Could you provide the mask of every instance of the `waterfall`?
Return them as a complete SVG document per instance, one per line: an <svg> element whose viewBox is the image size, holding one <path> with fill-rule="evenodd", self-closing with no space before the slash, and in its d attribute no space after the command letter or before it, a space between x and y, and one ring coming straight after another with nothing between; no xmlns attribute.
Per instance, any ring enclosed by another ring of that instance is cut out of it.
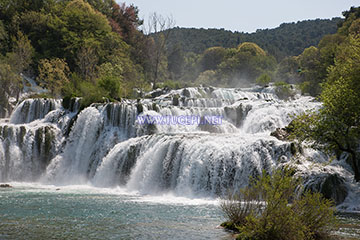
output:
<svg viewBox="0 0 360 240"><path fill-rule="evenodd" d="M29 123L35 120L44 118L49 112L60 108L61 104L61 100L47 99L42 99L36 98L38 99L27 99L21 102L16 108L12 115L11 114L10 122L16 124L25 123Z"/></svg>
<svg viewBox="0 0 360 240"><path fill-rule="evenodd" d="M271 172L274 167L293 161L294 155L293 147L290 142L281 141L269 135L273 130L287 126L291 121L293 115L311 109L317 108L321 105L311 97L299 96L294 99L286 101L278 99L273 88L228 89L199 87L174 90L164 93L150 93L153 97L140 100L124 100L114 103L94 104L80 111L79 98L65 105L61 100L47 99L27 99L20 103L11 116L10 122L0 122L0 181L38 181L44 183L61 185L78 184L90 184L100 187L110 187L119 186L146 194L159 194L170 192L183 196L214 196L224 195L230 189L238 190L248 184L249 177L259 175L264 170ZM221 116L221 123L212 125L194 124L141 124L139 117L164 117L194 116L204 120L207 116Z"/></svg>

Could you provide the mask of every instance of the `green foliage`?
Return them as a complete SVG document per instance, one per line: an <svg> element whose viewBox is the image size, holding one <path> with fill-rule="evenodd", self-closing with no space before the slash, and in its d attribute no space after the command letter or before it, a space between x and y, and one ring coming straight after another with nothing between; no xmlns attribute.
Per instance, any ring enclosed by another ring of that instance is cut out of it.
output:
<svg viewBox="0 0 360 240"><path fill-rule="evenodd" d="M264 50L262 49L256 44L252 42L245 42L241 44L237 48L239 52L248 53L252 55L253 56L266 56L266 54Z"/></svg>
<svg viewBox="0 0 360 240"><path fill-rule="evenodd" d="M32 61L32 57L34 53L34 50L29 40L26 35L25 36L22 32L18 32L17 35L17 39L13 39L14 44L12 52L7 53L6 58L7 56L7 62L12 66L13 70L17 73L21 73L26 69L28 68Z"/></svg>
<svg viewBox="0 0 360 240"><path fill-rule="evenodd" d="M333 202L329 200L325 200L321 194L317 193L305 192L302 196L298 201L294 201L293 205L293 209L299 218L300 222L305 225L305 232L306 238L311 239L325 239L334 226L338 225L335 216L334 218L334 213Z"/></svg>
<svg viewBox="0 0 360 240"><path fill-rule="evenodd" d="M339 24L339 28L336 34L328 35L324 36L317 47L312 46L305 49L302 54L295 58L291 61L287 60L286 62L282 61L279 65L277 76L279 80L291 83L299 83L303 93L307 93L313 96L318 96L321 92L321 85L327 77L328 71L335 63L335 59L337 55L341 54L341 45L348 45L347 40L350 35L358 35L360 32L359 8L351 8L350 11L344 12L345 21ZM295 66L298 66L298 75L295 71ZM290 81L293 79L297 81Z"/></svg>
<svg viewBox="0 0 360 240"><path fill-rule="evenodd" d="M288 99L294 96L295 94L295 89L294 91L293 86L284 82L276 82L275 85L276 89L275 90L276 95L281 99Z"/></svg>
<svg viewBox="0 0 360 240"><path fill-rule="evenodd" d="M43 86L49 89L51 93L55 96L59 96L63 88L69 81L68 77L69 73L69 69L66 62L65 61L61 59L56 58L50 60L46 59L40 60L39 67L39 75L37 79L41 84Z"/></svg>
<svg viewBox="0 0 360 240"><path fill-rule="evenodd" d="M3 7L1 13L7 8L6 14L0 16L0 43L7 43L2 50L6 55L6 61L16 73L21 73L28 69L37 75L43 86L48 87L52 94L56 96L83 96L91 91L95 97L101 93L104 97L116 99L123 96L132 97L134 87L142 88L146 86L144 76L144 63L140 60L145 58L142 52L145 48L144 35L136 29L142 22L138 17L138 9L132 5L128 6L124 4L119 5L113 0L102 1L98 0L85 1L79 0L53 1L54 0L38 1L19 0L0 2ZM67 81L71 74L73 82ZM84 81L88 81L93 87L88 86ZM100 88L100 91L95 91L94 88ZM61 60L62 65L56 59ZM128 45L125 40L129 43L134 45Z"/></svg>
<svg viewBox="0 0 360 240"><path fill-rule="evenodd" d="M228 53L226 57L223 62L219 66L218 71L219 77L225 84L223 85L229 86L236 87L245 83L255 83L257 77L259 77L262 73L266 73L271 72L275 70L276 63L275 59L271 56L264 54L264 51L258 46L255 44L247 43L242 46L236 49L227 49Z"/></svg>
<svg viewBox="0 0 360 240"><path fill-rule="evenodd" d="M80 96L83 96L80 102L80 110L81 110L89 106L93 103L101 103L106 101L106 97L105 99L106 94L105 90L96 86L91 83L86 81L83 81L79 83L79 85L78 90L80 94Z"/></svg>
<svg viewBox="0 0 360 240"><path fill-rule="evenodd" d="M183 76L184 72L185 62L185 55L183 51L181 49L179 45L176 45L172 50L168 56L168 71L170 72L172 80L173 79L179 79Z"/></svg>
<svg viewBox="0 0 360 240"><path fill-rule="evenodd" d="M190 84L178 81L168 80L167 81L160 83L159 83L158 87L163 88L174 89L178 89L186 87L189 87Z"/></svg>
<svg viewBox="0 0 360 240"><path fill-rule="evenodd" d="M294 84L300 82L300 75L302 70L301 70L298 58L299 57L287 57L285 58L278 64L276 72L276 79L277 79L284 82Z"/></svg>
<svg viewBox="0 0 360 240"><path fill-rule="evenodd" d="M205 50L200 61L202 71L211 70L216 70L218 66L224 59L226 55L226 51L224 48L220 47L213 47Z"/></svg>
<svg viewBox="0 0 360 240"><path fill-rule="evenodd" d="M261 75L256 79L256 84L257 84L261 86L267 86L271 81L271 77L267 74L265 73Z"/></svg>
<svg viewBox="0 0 360 240"><path fill-rule="evenodd" d="M349 36L346 42L339 48L339 52L334 65L329 68L329 74L323 86L323 91L320 97L323 103L323 107L320 111L299 115L294 122L295 130L293 136L301 141L309 140L313 141L313 146L325 150L330 153L339 152L345 152L349 154L350 163L354 172L354 177L356 181L360 181L359 156L360 122L360 111L359 107L360 103L360 39L358 36Z"/></svg>
<svg viewBox="0 0 360 240"><path fill-rule="evenodd" d="M302 94L306 94L311 92L312 90L312 86L310 85L312 85L310 81L304 81L306 82L302 82L299 86L300 89Z"/></svg>
<svg viewBox="0 0 360 240"><path fill-rule="evenodd" d="M183 70L183 76L179 79L185 82L193 81L194 80L199 76L200 72L199 62L201 58L201 56L197 54L191 52L189 53L185 53L184 60L185 60Z"/></svg>
<svg viewBox="0 0 360 240"><path fill-rule="evenodd" d="M260 178L252 181L251 185L243 190L236 196L222 202L221 207L225 214L230 220L226 225L237 228L239 232L238 239L265 239L291 240L320 239L327 236L334 227L336 222L333 206L331 201L323 199L321 194L307 192L303 194L296 194L301 183L300 179L294 176L294 171L289 168L282 169L275 170L273 174L269 175L264 172Z"/></svg>
<svg viewBox="0 0 360 240"><path fill-rule="evenodd" d="M324 78L325 76L325 72L323 66L321 65L321 61L320 50L313 46L312 47L306 48L303 53L299 55L298 59L301 71L300 74L302 83L303 82L308 82L310 86L306 89L302 89L305 90L309 90L308 94L315 96L319 94L320 92L320 84Z"/></svg>
<svg viewBox="0 0 360 240"><path fill-rule="evenodd" d="M5 28L5 27L2 21L0 19L0 54L6 52L7 49L6 42L8 36L6 31Z"/></svg>
<svg viewBox="0 0 360 240"><path fill-rule="evenodd" d="M102 88L106 91L106 95L105 93L104 96L108 96L113 99L119 99L120 93L120 83L119 79L113 76L109 75L104 77L99 80L98 86Z"/></svg>
<svg viewBox="0 0 360 240"><path fill-rule="evenodd" d="M222 211L227 219L229 220L227 225L237 231L237 227L245 225L247 222L247 218L253 215L257 215L261 213L262 209L261 194L258 194L257 190L248 186L247 188L241 189L240 192L233 194L229 193L226 199L223 200L220 205Z"/></svg>
<svg viewBox="0 0 360 240"><path fill-rule="evenodd" d="M21 80L20 76L13 70L9 64L2 62L0 62L0 112L0 116L3 116L5 112L9 110L9 105L8 101L9 97L14 96L18 97L21 87L22 87Z"/></svg>
<svg viewBox="0 0 360 240"><path fill-rule="evenodd" d="M86 3L82 0L73 0L67 4L60 17L64 24L64 26L61 30L62 42L65 47L65 59L75 60L82 46L95 52L97 56L96 57L101 61L106 54L106 48L104 44L108 36L111 32L111 28L105 16L93 9L90 4ZM71 69L74 69L74 62L69 61L69 65Z"/></svg>
<svg viewBox="0 0 360 240"><path fill-rule="evenodd" d="M195 82L197 85L212 86L219 85L219 82L217 76L217 72L213 70L208 70L203 72L198 76L198 77Z"/></svg>
<svg viewBox="0 0 360 240"><path fill-rule="evenodd" d="M178 28L173 28L169 40L168 45L168 49L177 44L181 44L181 49L185 52L193 52L198 54L203 52L210 47L220 46L224 48L236 48L240 43L249 42L254 42L270 54L276 57L276 59L280 60L287 56L292 56L299 55L306 48L310 46L315 46L319 43L320 39L326 35L335 33L337 29L337 24L341 21L340 18L335 18L331 20L319 20L321 19L301 21L294 23L282 23L279 27L272 29L257 30L255 33L251 33L233 32L222 29L212 29Z"/></svg>

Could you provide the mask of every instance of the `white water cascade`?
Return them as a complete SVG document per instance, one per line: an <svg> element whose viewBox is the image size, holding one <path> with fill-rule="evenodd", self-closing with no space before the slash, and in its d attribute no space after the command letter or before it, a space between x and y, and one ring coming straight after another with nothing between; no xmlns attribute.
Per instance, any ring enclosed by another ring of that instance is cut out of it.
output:
<svg viewBox="0 0 360 240"><path fill-rule="evenodd" d="M150 99L136 100L124 100L118 103L96 104L79 111L79 99L75 100L68 109L63 108L61 100L39 99L28 99L19 104L11 116L10 121L0 123L0 182L9 181L38 181L55 185L89 184L99 187L110 187L119 186L145 194L162 194L168 192L181 196L197 196L214 197L225 194L229 189L238 189L247 185L249 177L259 175L263 169L270 172L274 167L294 161L294 152L290 142L281 141L269 135L273 130L287 126L291 121L293 115L321 106L312 97L299 96L289 101L279 100L272 87L267 88L233 89L209 88L190 88L171 91ZM322 173L335 172L345 178L350 178L350 169L344 162L312 169L312 175L307 161L301 159L312 158L317 163L322 164L327 161L326 156L315 151L302 150L303 158L298 157L299 169L303 169L308 182L319 184L313 176ZM222 116L222 122L218 125L141 124L136 120L138 116Z"/></svg>

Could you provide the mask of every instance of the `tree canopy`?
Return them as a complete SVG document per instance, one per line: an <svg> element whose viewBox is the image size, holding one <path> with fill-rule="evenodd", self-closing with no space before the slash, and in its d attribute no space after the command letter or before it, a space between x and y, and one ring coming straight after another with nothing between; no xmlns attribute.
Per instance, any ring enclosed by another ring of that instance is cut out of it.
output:
<svg viewBox="0 0 360 240"><path fill-rule="evenodd" d="M360 107L360 36L356 32L358 21L356 17L360 17L358 8L345 13L346 18L344 23L339 29L338 33L331 39L341 39L340 43L330 48L335 53L332 62L327 58L319 59L317 65L334 63L328 67L328 73L322 85L322 91L320 96L323 106L319 111L302 114L292 123L293 136L301 141L307 140L311 142L314 147L326 150L329 154L336 155L338 158L342 152L347 154L349 163L352 167L356 181L360 181L360 171L359 167L360 159ZM310 60L318 59L318 57L311 56L307 62L311 62ZM318 50L313 49L312 52L319 54ZM332 44L337 41L328 41ZM315 68L310 65L309 69Z"/></svg>

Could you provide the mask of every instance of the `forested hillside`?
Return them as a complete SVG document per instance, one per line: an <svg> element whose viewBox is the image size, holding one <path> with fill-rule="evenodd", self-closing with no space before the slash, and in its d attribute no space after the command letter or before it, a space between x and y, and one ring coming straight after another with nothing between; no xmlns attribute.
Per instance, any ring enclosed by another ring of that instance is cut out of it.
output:
<svg viewBox="0 0 360 240"><path fill-rule="evenodd" d="M310 46L316 46L324 35L336 33L337 26L341 20L340 18L334 18L330 20L324 20L320 19L312 20L300 21L296 23L282 23L278 28L270 29L258 30L254 33L233 32L222 29L208 29L180 28L178 27L171 30L171 34L168 43L169 48L178 44L180 45L182 50L186 52L191 52L200 53L209 47L220 46L226 48L230 48L235 47L244 42L254 42L274 56L278 59L288 56L298 55L306 48Z"/></svg>
<svg viewBox="0 0 360 240"><path fill-rule="evenodd" d="M5 0L0 2L0 114L11 110L8 101L11 97L18 98L25 84L21 76L26 75L34 79L39 85L49 90L45 96L54 97L71 97L75 96L84 97L83 105L98 101L102 101L106 98L114 100L123 97L132 97L134 87L143 88L152 81L153 57L152 52L155 43L137 29L142 23L138 16L138 8L132 5L118 4L112 0L107 1L99 0L66 0L62 1L48 0L31 1L27 0Z"/></svg>

